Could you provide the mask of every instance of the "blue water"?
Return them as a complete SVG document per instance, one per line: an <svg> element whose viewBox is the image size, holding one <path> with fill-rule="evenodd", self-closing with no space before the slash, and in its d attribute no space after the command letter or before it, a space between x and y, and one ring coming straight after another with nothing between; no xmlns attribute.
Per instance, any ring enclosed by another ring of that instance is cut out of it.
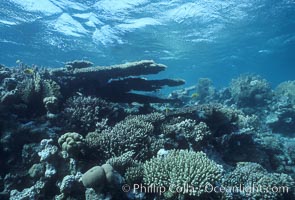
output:
<svg viewBox="0 0 295 200"><path fill-rule="evenodd" d="M284 80L295 80L295 0L200 0L196 1L172 0L74 0L0 0L0 63L10 66L14 66L17 59L25 63L53 67L61 67L67 61L77 59L87 59L98 65L108 65L144 59L152 59L169 67L165 72L161 73L158 77L174 77L186 79L188 86L196 83L199 77L210 77L216 86L223 86L228 84L232 78L240 74L249 72L259 74L270 81L273 87Z"/></svg>

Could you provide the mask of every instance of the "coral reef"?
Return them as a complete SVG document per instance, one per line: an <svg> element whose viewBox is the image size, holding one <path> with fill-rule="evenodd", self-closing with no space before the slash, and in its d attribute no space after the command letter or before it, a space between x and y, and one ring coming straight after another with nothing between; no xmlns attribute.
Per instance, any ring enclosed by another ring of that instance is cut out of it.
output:
<svg viewBox="0 0 295 200"><path fill-rule="evenodd" d="M295 157L295 137L294 81L283 82L273 90L265 79L255 75L246 75L233 79L229 87L216 89L209 78L201 78L194 85L172 91L159 91L165 86L179 86L185 81L173 79L148 80L142 76L160 73L167 67L148 60L110 66L94 66L90 61L76 60L66 63L64 67L52 69L26 65L20 61L16 67L6 67L0 64L0 199L112 199L116 200L141 199L264 199L294 199ZM288 187L289 192L242 191L252 184L275 189L284 186ZM240 187L237 191L229 191L229 187Z"/></svg>

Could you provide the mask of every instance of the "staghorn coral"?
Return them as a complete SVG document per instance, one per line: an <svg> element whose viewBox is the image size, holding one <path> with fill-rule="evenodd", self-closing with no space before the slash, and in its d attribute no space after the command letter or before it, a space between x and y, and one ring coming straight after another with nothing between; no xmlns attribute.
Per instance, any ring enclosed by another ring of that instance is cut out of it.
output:
<svg viewBox="0 0 295 200"><path fill-rule="evenodd" d="M263 80L260 76L250 75L244 75L232 80L231 84L230 85L230 90L232 97L236 104L240 107L250 107L265 106L271 98L272 96L272 92L268 82L264 79Z"/></svg>
<svg viewBox="0 0 295 200"><path fill-rule="evenodd" d="M285 196L285 199L289 195L291 195L291 193L280 191L281 192L276 192L272 191L272 188L287 187L289 188L289 192L294 185L293 179L289 176L285 174L272 173L268 173L262 166L256 163L244 162L239 162L233 171L225 175L223 183L223 187L231 188L235 187L241 189L231 190L226 190L225 197L226 195L226 199L263 199L272 200L279 199ZM255 191L253 191L253 187L257 187ZM252 193L250 190L248 189L252 189Z"/></svg>
<svg viewBox="0 0 295 200"><path fill-rule="evenodd" d="M43 103L43 99L47 97L56 97L59 101L61 94L59 90L60 88L58 84L52 80L48 79L48 71L42 68L35 66L30 67L23 65L10 69L7 72L5 67L3 73L8 76L3 79L3 90L0 89L0 93L1 103L5 104L9 104L12 112L23 115L23 112L26 112L26 115L31 115L38 114L36 115L44 114L45 111ZM22 109L21 111L20 106ZM1 68L0 71L1 74Z"/></svg>
<svg viewBox="0 0 295 200"><path fill-rule="evenodd" d="M202 152L196 152L184 150L170 150L167 156L163 157L155 157L150 160L145 162L143 166L144 172L143 180L146 185L152 185L152 184L156 186L170 188L169 192L163 193L167 197L179 196L177 198L181 198L189 196L194 196L199 197L205 194L205 188L207 184L215 185L215 182L220 181L222 174L223 169L213 161L207 158L206 154ZM180 188L185 185L189 186L188 190L184 190L180 193L174 192L176 188Z"/></svg>

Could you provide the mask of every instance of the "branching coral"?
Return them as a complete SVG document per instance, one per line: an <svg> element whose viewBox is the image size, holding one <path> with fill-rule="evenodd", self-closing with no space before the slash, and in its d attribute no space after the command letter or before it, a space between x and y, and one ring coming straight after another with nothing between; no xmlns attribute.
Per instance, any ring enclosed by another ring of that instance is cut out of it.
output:
<svg viewBox="0 0 295 200"><path fill-rule="evenodd" d="M35 112L39 114L44 113L45 107L49 113L52 111L57 114L58 110L58 104L61 97L62 96L60 92L60 87L55 81L48 79L44 79L45 73L44 71L33 71L32 74L25 76L21 76L11 79L16 81L12 88L12 81L7 81L9 91L6 95L3 101L10 101L10 104L18 104L22 103L28 107L29 113ZM43 100L50 97L56 99L56 103L55 109L48 110L48 106Z"/></svg>
<svg viewBox="0 0 295 200"><path fill-rule="evenodd" d="M154 127L151 123L143 121L138 120L135 118L131 119L126 119L118 123L110 130L104 130L100 133L92 132L94 133L89 133L86 137L86 141L89 148L98 150L104 154L106 158L110 158L114 156L119 156L129 151L133 150L142 156L146 153L148 146L149 142L149 136L153 133Z"/></svg>
<svg viewBox="0 0 295 200"><path fill-rule="evenodd" d="M234 171L231 172L225 176L224 186L228 188L232 188L236 187L241 189L231 190L227 190L226 195L228 199L258 199L273 200L282 198L285 195L291 195L291 190L294 185L294 180L289 176L285 174L272 173L268 173L261 165L254 163L244 162L240 162L237 166ZM257 190L253 191L254 187ZM284 193L282 189L286 190ZM289 190L289 192L286 191Z"/></svg>
<svg viewBox="0 0 295 200"><path fill-rule="evenodd" d="M199 197L205 193L205 188L207 184L215 185L216 182L220 181L222 174L223 169L213 161L207 158L206 154L202 152L196 152L184 150L171 150L166 157L155 157L150 160L145 162L143 167L144 169L144 175L143 180L146 185L154 185L159 187L163 187L170 188L168 193L163 194L171 197L180 196L178 197L191 196L195 196ZM191 187L179 193L178 194L175 189L183 187L186 185Z"/></svg>
<svg viewBox="0 0 295 200"><path fill-rule="evenodd" d="M136 120L149 122L154 124L155 123L159 123L163 121L164 121L165 117L165 115L161 113L157 112L154 112L149 114L143 115L131 115L126 117L126 119L136 119Z"/></svg>
<svg viewBox="0 0 295 200"><path fill-rule="evenodd" d="M117 171L121 174L125 174L124 173L128 167L130 167L134 164L135 160L133 159L134 157L135 152L133 151L129 151L117 157L113 157L107 160L106 163L109 164Z"/></svg>
<svg viewBox="0 0 295 200"><path fill-rule="evenodd" d="M144 169L143 167L143 163L139 163L141 162L137 163L136 163L132 166L128 168L127 169L124 175L124 177L127 183L131 185L136 184L142 183L143 179L143 173Z"/></svg>
<svg viewBox="0 0 295 200"><path fill-rule="evenodd" d="M178 122L170 124L163 124L161 128L162 132L167 136L169 136L175 138L184 138L189 144L193 144L198 145L203 142L211 135L211 132L208 126L203 122L197 123L197 121L190 119L185 119Z"/></svg>
<svg viewBox="0 0 295 200"><path fill-rule="evenodd" d="M99 98L91 97L76 96L76 97L71 98L64 104L65 108L62 114L65 121L66 126L70 129L75 131L80 132L85 134L87 132L94 131L97 123L101 121L102 119L107 118L111 121L121 120L120 119L124 113L123 109L118 106L117 104L111 103Z"/></svg>

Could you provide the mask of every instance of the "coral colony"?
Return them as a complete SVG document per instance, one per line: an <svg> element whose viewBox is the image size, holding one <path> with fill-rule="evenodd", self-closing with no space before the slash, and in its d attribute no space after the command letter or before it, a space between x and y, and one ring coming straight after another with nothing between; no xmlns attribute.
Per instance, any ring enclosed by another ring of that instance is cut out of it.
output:
<svg viewBox="0 0 295 200"><path fill-rule="evenodd" d="M1 135L0 152L1 156L0 199L54 199L58 200L83 199L91 200L96 199L151 199L263 199L267 200L284 199L294 199L295 157L295 141L294 137L295 125L295 81L285 81L272 90L267 81L259 76L248 74L232 80L228 87L221 89L214 88L210 79L202 78L196 81L196 85L188 88L179 88L185 81L177 79L150 80L142 76L159 73L168 67L150 60L145 60L112 66L95 66L89 61L77 61L69 62L62 68L50 68L32 67L21 64L12 68L0 65L0 127ZM164 86L179 87L168 95L156 95Z"/></svg>

